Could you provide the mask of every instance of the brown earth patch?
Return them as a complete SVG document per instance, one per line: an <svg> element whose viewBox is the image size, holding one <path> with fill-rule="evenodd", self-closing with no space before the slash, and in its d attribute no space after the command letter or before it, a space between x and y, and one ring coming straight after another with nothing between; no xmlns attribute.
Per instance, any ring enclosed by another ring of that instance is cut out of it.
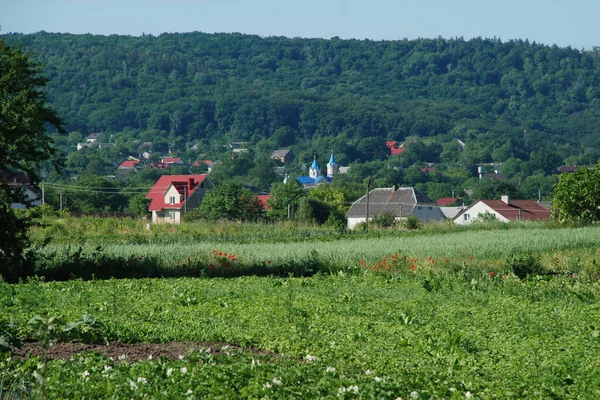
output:
<svg viewBox="0 0 600 400"><path fill-rule="evenodd" d="M212 355L229 354L233 351L249 351L258 354L271 354L256 348L244 348L238 345L224 342L188 342L172 342L151 344L147 343L136 343L130 344L113 342L108 345L96 344L86 344L78 342L55 342L48 351L48 359L69 359L73 356L85 352L95 352L107 357L112 357L115 363L123 361L131 362L140 361L146 361L150 359L157 359L163 356L171 360L185 358L190 351L210 349ZM19 349L14 349L12 354L14 358L23 359L43 356L43 350L41 344L37 342L27 342Z"/></svg>

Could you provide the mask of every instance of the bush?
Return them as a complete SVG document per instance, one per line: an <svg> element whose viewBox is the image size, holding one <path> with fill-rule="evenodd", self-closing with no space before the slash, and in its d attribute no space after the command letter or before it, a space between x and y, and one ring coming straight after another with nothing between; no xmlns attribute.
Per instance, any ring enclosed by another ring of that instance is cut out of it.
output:
<svg viewBox="0 0 600 400"><path fill-rule="evenodd" d="M413 215L408 216L404 221L404 225L407 229L412 230L417 230L421 228L421 222L419 218Z"/></svg>
<svg viewBox="0 0 600 400"><path fill-rule="evenodd" d="M515 275L521 279L525 278L531 275L540 275L544 273L540 260L539 256L528 253L523 254L515 254L511 256L507 259L507 265L511 268Z"/></svg>
<svg viewBox="0 0 600 400"><path fill-rule="evenodd" d="M395 225L396 221L395 217L393 213L389 211L385 212L381 214L373 216L372 222L377 226L381 228L387 228L391 227Z"/></svg>

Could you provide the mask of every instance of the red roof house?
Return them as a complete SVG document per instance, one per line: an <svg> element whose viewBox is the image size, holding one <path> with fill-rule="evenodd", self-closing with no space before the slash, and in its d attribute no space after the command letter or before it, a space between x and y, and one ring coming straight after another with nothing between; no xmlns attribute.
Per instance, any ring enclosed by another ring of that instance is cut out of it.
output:
<svg viewBox="0 0 600 400"><path fill-rule="evenodd" d="M496 220L504 222L530 220L548 220L551 216L551 212L538 203L532 200L513 200L506 196L502 196L502 200L480 200L474 203L465 209L454 218L454 222L460 224L468 224L477 219L480 215L488 213L494 216Z"/></svg>
<svg viewBox="0 0 600 400"><path fill-rule="evenodd" d="M436 202L437 205L441 207L444 207L457 202L457 201L461 199L458 198L439 198Z"/></svg>
<svg viewBox="0 0 600 400"><path fill-rule="evenodd" d="M118 169L123 170L132 170L136 169L136 166L141 162L138 160L127 160L120 164L118 168Z"/></svg>
<svg viewBox="0 0 600 400"><path fill-rule="evenodd" d="M170 165L174 164L179 165L184 165L185 163L180 159L182 158L174 157L164 157L163 159L162 157L161 163Z"/></svg>
<svg viewBox="0 0 600 400"><path fill-rule="evenodd" d="M391 150L390 151L391 155L393 155L402 154L405 150L404 144L396 141L387 141L386 143L386 147Z"/></svg>
<svg viewBox="0 0 600 400"><path fill-rule="evenodd" d="M146 196L146 198L151 200L148 210L152 212L152 219L153 223L167 222L170 223L180 223L182 215L191 210L199 206L206 192L215 188L212 182L206 174L192 174L190 175L164 175L155 183Z"/></svg>
<svg viewBox="0 0 600 400"><path fill-rule="evenodd" d="M257 197L262 207L263 211L267 211L270 210L270 205L269 207L267 200L272 196L269 194L265 194L267 195L258 195Z"/></svg>

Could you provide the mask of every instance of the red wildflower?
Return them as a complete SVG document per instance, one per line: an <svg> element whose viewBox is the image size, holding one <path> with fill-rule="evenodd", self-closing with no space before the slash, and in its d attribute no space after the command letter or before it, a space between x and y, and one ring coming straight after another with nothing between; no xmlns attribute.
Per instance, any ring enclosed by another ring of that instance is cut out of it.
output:
<svg viewBox="0 0 600 400"><path fill-rule="evenodd" d="M412 264L411 267L411 271L413 271L414 273L415 268L415 264Z"/></svg>
<svg viewBox="0 0 600 400"><path fill-rule="evenodd" d="M221 252L219 252L218 255L220 257L224 254Z"/></svg>
<svg viewBox="0 0 600 400"><path fill-rule="evenodd" d="M468 258L471 260L475 257L472 255Z"/></svg>
<svg viewBox="0 0 600 400"><path fill-rule="evenodd" d="M494 272L492 271L491 272L490 270L489 275L491 278L494 274Z"/></svg>
<svg viewBox="0 0 600 400"><path fill-rule="evenodd" d="M212 254L216 253L218 251L216 249L212 251Z"/></svg>
<svg viewBox="0 0 600 400"><path fill-rule="evenodd" d="M267 263L270 264L271 264L271 260L268 260Z"/></svg>

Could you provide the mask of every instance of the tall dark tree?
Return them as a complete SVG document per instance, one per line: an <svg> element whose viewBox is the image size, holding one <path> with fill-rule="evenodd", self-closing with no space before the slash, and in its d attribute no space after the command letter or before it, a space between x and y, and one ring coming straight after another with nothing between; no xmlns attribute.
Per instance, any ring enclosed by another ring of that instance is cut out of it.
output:
<svg viewBox="0 0 600 400"><path fill-rule="evenodd" d="M64 133L63 123L56 113L47 107L45 94L41 89L46 85L47 79L41 75L41 65L30 60L31 55L25 53L19 48L8 46L0 39L0 168L12 172L20 171L25 172L32 183L38 181L36 172L42 162L52 160L55 153L52 139L46 134L46 125L52 126L59 132ZM11 208L11 203L24 201L24 193L0 182L0 273L6 280L13 280L21 276L31 275L32 269L32 253L27 251L29 244L27 233L30 221L18 216Z"/></svg>

